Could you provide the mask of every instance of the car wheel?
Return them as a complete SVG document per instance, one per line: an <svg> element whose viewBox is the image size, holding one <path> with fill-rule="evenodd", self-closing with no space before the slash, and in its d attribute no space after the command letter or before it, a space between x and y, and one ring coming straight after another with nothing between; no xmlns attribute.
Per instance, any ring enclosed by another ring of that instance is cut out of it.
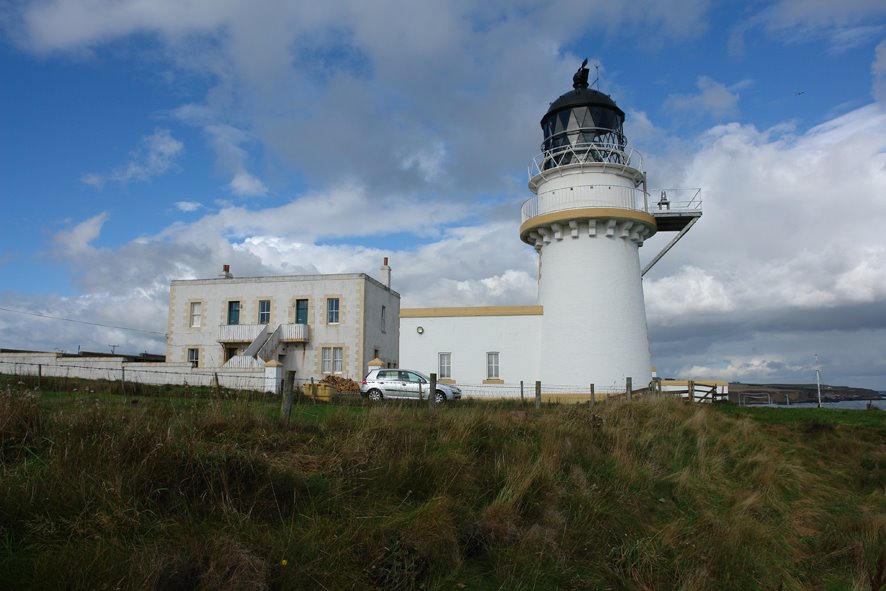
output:
<svg viewBox="0 0 886 591"><path fill-rule="evenodd" d="M383 399L383 395L381 391L377 389L371 389L367 394L368 399L372 401L379 401Z"/></svg>
<svg viewBox="0 0 886 591"><path fill-rule="evenodd" d="M437 404L441 404L446 403L447 399L445 395L442 391L436 391L435 398L436 405Z"/></svg>

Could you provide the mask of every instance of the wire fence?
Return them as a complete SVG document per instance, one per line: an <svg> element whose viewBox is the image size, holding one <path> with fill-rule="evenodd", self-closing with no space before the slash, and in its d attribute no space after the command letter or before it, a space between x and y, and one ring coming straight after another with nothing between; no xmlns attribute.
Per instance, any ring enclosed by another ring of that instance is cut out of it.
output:
<svg viewBox="0 0 886 591"><path fill-rule="evenodd" d="M265 368L199 368L187 363L128 362L120 358L101 358L87 361L81 358L66 358L47 355L43 360L27 359L12 360L0 358L0 374L28 378L38 386L49 385L65 390L75 386L71 380L97 380L111 384L121 392L137 393L142 386L179 387L198 395L192 388L204 388L219 393L222 389L234 391L267 392L278 395L292 391L318 400L329 400L335 397L359 396L359 382L337 378L320 388L324 381L320 379L296 377L295 371L267 373ZM636 389L628 378L623 387L611 386L546 384L539 382L523 382L512 384L457 384L462 398L482 400L515 400L543 402L595 402L615 398L630 398L652 395L676 396L706 402L723 400L727 395L726 389L702 382L685 382L678 388L662 388L662 382L641 385Z"/></svg>

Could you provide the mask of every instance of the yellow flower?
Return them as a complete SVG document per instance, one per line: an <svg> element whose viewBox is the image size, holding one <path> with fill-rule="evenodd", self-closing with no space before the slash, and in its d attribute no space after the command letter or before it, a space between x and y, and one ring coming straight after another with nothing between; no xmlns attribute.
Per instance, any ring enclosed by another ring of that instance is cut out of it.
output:
<svg viewBox="0 0 886 591"><path fill-rule="evenodd" d="M282 559L284 560L281 560L281 564L283 567L287 566L288 562L286 559Z"/></svg>

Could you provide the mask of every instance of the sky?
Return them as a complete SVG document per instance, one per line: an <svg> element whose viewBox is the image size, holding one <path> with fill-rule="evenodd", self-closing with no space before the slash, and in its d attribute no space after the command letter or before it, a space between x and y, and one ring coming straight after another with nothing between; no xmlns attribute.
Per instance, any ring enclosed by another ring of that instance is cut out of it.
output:
<svg viewBox="0 0 886 591"><path fill-rule="evenodd" d="M642 154L653 196L661 189L700 188L704 214L700 221L644 278L651 353L660 376L752 382L814 382L817 354L824 383L886 389L886 5L880 0L786 0L772 1L638 0L628 3L588 0L434 1L414 2L339 0L317 2L206 0L0 0L0 348L164 353L169 281L216 276L227 263L235 276L362 272L378 277L383 256L389 258L403 307L535 304L537 253L519 240L520 206L529 196L527 167L542 142L539 122L551 102L571 88L572 73L588 57L593 81L625 111L627 140ZM640 249L643 265L673 236L660 233Z"/></svg>

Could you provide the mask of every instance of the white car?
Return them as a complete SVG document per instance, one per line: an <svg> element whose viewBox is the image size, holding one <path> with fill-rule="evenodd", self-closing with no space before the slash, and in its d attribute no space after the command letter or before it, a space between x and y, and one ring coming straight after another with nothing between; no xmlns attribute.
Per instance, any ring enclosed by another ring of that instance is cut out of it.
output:
<svg viewBox="0 0 886 591"><path fill-rule="evenodd" d="M371 400L394 399L427 400L430 379L425 375L414 370L398 369L373 369L364 377L360 390L362 395ZM439 404L449 401L460 400L462 391L455 385L436 383L435 401Z"/></svg>

